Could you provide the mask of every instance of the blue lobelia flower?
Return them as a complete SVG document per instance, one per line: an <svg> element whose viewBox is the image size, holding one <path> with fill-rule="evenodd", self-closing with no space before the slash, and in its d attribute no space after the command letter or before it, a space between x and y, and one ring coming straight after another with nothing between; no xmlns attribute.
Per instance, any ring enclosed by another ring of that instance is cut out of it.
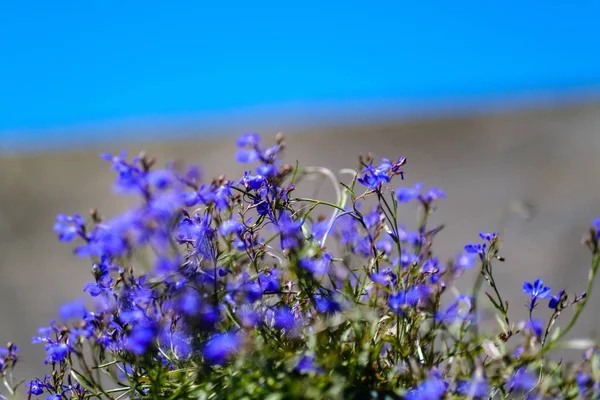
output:
<svg viewBox="0 0 600 400"><path fill-rule="evenodd" d="M463 380L458 382L457 387L457 393L463 396L469 396L476 399L483 398L488 398L490 395L491 388L489 384L483 379L475 379L471 380Z"/></svg>
<svg viewBox="0 0 600 400"><path fill-rule="evenodd" d="M545 286L542 279L537 279L532 283L526 281L523 285L523 289L524 293L531 296L530 309L534 309L537 299L541 299L549 297L551 294L551 287Z"/></svg>
<svg viewBox="0 0 600 400"><path fill-rule="evenodd" d="M531 372L527 371L524 367L518 369L508 381L509 389L521 392L528 392L534 388L537 383L537 379L535 375Z"/></svg>
<svg viewBox="0 0 600 400"><path fill-rule="evenodd" d="M405 187L396 189L395 193L397 198L398 202L403 203L407 203L415 199L419 198L420 194L423 184L418 183L411 187Z"/></svg>
<svg viewBox="0 0 600 400"><path fill-rule="evenodd" d="M238 351L241 344L241 339L237 334L228 332L214 335L213 337L208 340L203 349L203 354L206 361L211 364L215 364L219 365L224 363L234 354Z"/></svg>
<svg viewBox="0 0 600 400"><path fill-rule="evenodd" d="M474 243L470 244L466 244L464 248L467 253L472 254L477 254L481 260L484 260L485 258L487 248L487 244L485 243L482 244L478 243Z"/></svg>
<svg viewBox="0 0 600 400"><path fill-rule="evenodd" d="M408 392L406 396L406 400L438 400L442 398L448 388L449 384L439 377L434 376L420 384L417 388L412 390Z"/></svg>
<svg viewBox="0 0 600 400"><path fill-rule="evenodd" d="M561 304L561 302L564 292L565 292L564 289L560 289L556 296L551 296L551 298L548 305L550 309L558 309Z"/></svg>

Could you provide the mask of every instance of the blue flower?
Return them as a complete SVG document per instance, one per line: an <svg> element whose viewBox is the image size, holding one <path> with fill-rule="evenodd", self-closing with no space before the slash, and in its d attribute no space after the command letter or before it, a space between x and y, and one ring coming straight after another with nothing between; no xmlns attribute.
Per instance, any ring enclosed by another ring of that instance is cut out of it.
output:
<svg viewBox="0 0 600 400"><path fill-rule="evenodd" d="M423 194L423 199L426 203L430 203L439 199L447 197L445 193L439 189L434 187L428 189L424 196Z"/></svg>
<svg viewBox="0 0 600 400"><path fill-rule="evenodd" d="M536 338L540 339L543 333L543 323L541 320L537 319L530 319L525 327L532 332Z"/></svg>
<svg viewBox="0 0 600 400"><path fill-rule="evenodd" d="M472 314L472 297L465 295L458 295L453 303L448 306L444 312L438 311L434 313L434 318L438 321L443 321L451 323L457 322L462 323L469 321L472 323L476 323L475 319L476 315Z"/></svg>
<svg viewBox="0 0 600 400"><path fill-rule="evenodd" d="M64 242L68 242L73 240L77 234L83 235L84 220L79 214L75 214L71 217L67 216L63 214L59 214L57 217L57 221L54 225L53 229L58 235L60 241Z"/></svg>
<svg viewBox="0 0 600 400"><path fill-rule="evenodd" d="M530 309L533 309L535 305L537 299L541 299L549 297L551 294L551 287L545 286L542 279L536 279L533 284L529 282L524 282L523 287L523 292L531 297Z"/></svg>
<svg viewBox="0 0 600 400"><path fill-rule="evenodd" d="M518 369L508 381L508 384L511 389L522 392L528 392L536 386L537 382L537 377L532 373L528 371L523 367Z"/></svg>
<svg viewBox="0 0 600 400"><path fill-rule="evenodd" d="M230 219L232 220L227 220L223 222L219 228L219 232L222 235L226 236L231 234L234 233L239 236L244 231L244 227L240 222L235 219Z"/></svg>
<svg viewBox="0 0 600 400"><path fill-rule="evenodd" d="M45 346L46 351L47 355L46 360L48 362L54 363L61 362L65 360L69 352L69 348L67 344L58 342L60 343L50 343Z"/></svg>
<svg viewBox="0 0 600 400"><path fill-rule="evenodd" d="M259 160L260 159L260 155L257 150L253 149L239 149L236 154L236 160L240 163L253 163Z"/></svg>
<svg viewBox="0 0 600 400"><path fill-rule="evenodd" d="M262 164L264 165L259 165L256 169L257 174L266 178L270 178L276 175L278 171L276 167L274 165L270 164Z"/></svg>
<svg viewBox="0 0 600 400"><path fill-rule="evenodd" d="M293 313L290 308L283 306L285 307L280 307L274 311L274 327L277 329L283 329L287 331L291 331L296 325L296 321Z"/></svg>
<svg viewBox="0 0 600 400"><path fill-rule="evenodd" d="M60 306L59 311L59 315L62 319L66 321L75 318L83 318L86 312L85 306L82 300L77 300L73 302L66 303Z"/></svg>
<svg viewBox="0 0 600 400"><path fill-rule="evenodd" d="M387 159L383 159L381 164L375 168L371 163L363 169L363 176L357 179L359 183L370 188L374 190L378 189L381 184L390 182L390 176L388 175L388 171L392 166Z"/></svg>
<svg viewBox="0 0 600 400"><path fill-rule="evenodd" d="M36 378L31 381L27 383L27 394L29 394L37 396L41 395L46 387L46 385L44 382L37 378Z"/></svg>
<svg viewBox="0 0 600 400"><path fill-rule="evenodd" d="M406 396L406 400L438 400L442 398L448 388L449 384L442 379L438 377L433 377L420 384L417 388L412 390L408 392Z"/></svg>
<svg viewBox="0 0 600 400"><path fill-rule="evenodd" d="M564 293L564 289L560 289L556 296L551 296L551 298L548 305L550 309L558 309L558 308L561 304L562 297Z"/></svg>
<svg viewBox="0 0 600 400"><path fill-rule="evenodd" d="M474 254L470 253L461 253L463 254L458 255L454 264L454 269L455 273L460 273L462 270L467 269L473 268L475 265L476 257Z"/></svg>
<svg viewBox="0 0 600 400"><path fill-rule="evenodd" d="M400 175L403 180L404 178L403 172L401 167L406 163L406 157L400 157L397 162L393 163L389 160L383 157L380 164L376 167L371 164L367 165L363 170L363 176L357 179L359 183L374 190L378 189L381 184L390 182L391 177L395 175Z"/></svg>
<svg viewBox="0 0 600 400"><path fill-rule="evenodd" d="M397 280L397 275L393 272L391 268L386 268L388 269L383 270L378 273L371 273L370 277L372 281L387 287L389 287L391 283L394 286Z"/></svg>
<svg viewBox="0 0 600 400"><path fill-rule="evenodd" d="M181 295L177 304L178 310L185 315L194 315L198 313L200 309L201 305L201 299L198 291L190 288L187 288Z"/></svg>
<svg viewBox="0 0 600 400"><path fill-rule="evenodd" d="M244 292L245 296L245 300L251 304L263 298L263 291L259 284L255 281L247 281L243 286L245 290Z"/></svg>
<svg viewBox="0 0 600 400"><path fill-rule="evenodd" d="M232 196L231 192L231 188L232 184L230 183L225 185L222 185L215 189L214 194L214 202L217 207L217 209L221 211L227 209L229 206L229 200Z"/></svg>
<svg viewBox="0 0 600 400"><path fill-rule="evenodd" d="M431 290L428 286L424 285L420 285L410 289L405 292L401 291L397 293L390 295L388 301L388 306L396 313L401 313L403 308L407 306L416 306L419 302L424 300L431 294Z"/></svg>
<svg viewBox="0 0 600 400"><path fill-rule="evenodd" d="M328 253L324 253L321 257L317 258L303 258L299 260L299 265L309 271L313 274L318 276L322 276L328 273L329 271L332 260L332 255Z"/></svg>
<svg viewBox="0 0 600 400"><path fill-rule="evenodd" d="M158 189L163 190L167 188L174 182L175 178L173 171L167 170L156 170L149 172L146 176L147 181Z"/></svg>
<svg viewBox="0 0 600 400"><path fill-rule="evenodd" d="M594 234L594 239L596 242L600 240L600 218L594 218L593 221L593 225L595 236Z"/></svg>
<svg viewBox="0 0 600 400"><path fill-rule="evenodd" d="M301 373L310 373L321 374L325 371L323 369L316 366L314 362L314 355L306 355L301 357L296 366L296 370Z"/></svg>
<svg viewBox="0 0 600 400"><path fill-rule="evenodd" d="M124 348L132 353L140 355L146 352L155 339L157 334L157 330L153 323L145 322L134 324L134 325L126 338Z"/></svg>
<svg viewBox="0 0 600 400"><path fill-rule="evenodd" d="M483 244L478 243L475 243L471 244L467 244L464 248L467 253L480 255L479 256L482 261L485 258L487 246L484 242Z"/></svg>
<svg viewBox="0 0 600 400"><path fill-rule="evenodd" d="M130 165L126 159L127 153L124 149L117 157L107 153L101 155L101 158L112 163L112 169L118 173L114 186L115 191L122 194L133 193L139 193L143 191L145 180L145 176L143 171L134 165L137 160L136 158Z"/></svg>
<svg viewBox="0 0 600 400"><path fill-rule="evenodd" d="M301 243L303 236L301 227L303 223L301 220L293 220L287 212L282 212L277 223L277 227L278 227L281 239L281 245L282 249L286 249L297 248Z"/></svg>
<svg viewBox="0 0 600 400"><path fill-rule="evenodd" d="M247 328L255 327L259 321L259 316L249 305L244 305L238 310L237 315L242 325Z"/></svg>
<svg viewBox="0 0 600 400"><path fill-rule="evenodd" d="M340 303L336 301L329 297L320 295L316 295L315 298L317 309L318 312L324 314L333 314L338 312L342 309Z"/></svg>
<svg viewBox="0 0 600 400"><path fill-rule="evenodd" d="M246 171L242 179L237 183L251 190L257 190L261 188L265 183L266 185L266 180L264 176L260 175L253 175L248 171Z"/></svg>
<svg viewBox="0 0 600 400"><path fill-rule="evenodd" d="M314 238L318 240L321 240L325 235L329 226L330 221L326 220L324 220L313 223L312 228L312 233Z"/></svg>
<svg viewBox="0 0 600 400"><path fill-rule="evenodd" d="M398 188L395 192L398 202L403 203L407 203L415 199L419 198L420 194L423 184L417 183L411 188Z"/></svg>
<svg viewBox="0 0 600 400"><path fill-rule="evenodd" d="M238 147L244 147L251 146L253 147L259 144L261 140L260 136L256 133L244 133L237 139L236 143Z"/></svg>
<svg viewBox="0 0 600 400"><path fill-rule="evenodd" d="M495 232L491 233L485 232L480 232L479 235L482 239L486 241L491 242L497 238L498 236L499 235Z"/></svg>
<svg viewBox="0 0 600 400"><path fill-rule="evenodd" d="M238 351L241 344L240 337L234 333L221 333L215 335L209 339L207 343L205 344L202 352L206 361L211 364L215 364L219 365L224 363L234 354Z"/></svg>
<svg viewBox="0 0 600 400"><path fill-rule="evenodd" d="M491 388L489 384L483 379L474 379L472 380L463 380L458 382L457 386L457 390L458 394L465 396L470 396L473 398L486 398L490 396L490 392Z"/></svg>
<svg viewBox="0 0 600 400"><path fill-rule="evenodd" d="M576 382L579 394L582 398L586 398L586 395L590 388L593 381L589 375L582 372L578 372L576 376Z"/></svg>

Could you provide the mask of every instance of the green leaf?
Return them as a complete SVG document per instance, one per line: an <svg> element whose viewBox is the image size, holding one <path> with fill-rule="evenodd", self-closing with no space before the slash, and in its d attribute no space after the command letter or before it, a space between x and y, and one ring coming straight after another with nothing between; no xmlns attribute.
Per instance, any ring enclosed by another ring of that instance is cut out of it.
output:
<svg viewBox="0 0 600 400"><path fill-rule="evenodd" d="M492 297L488 292L485 292L485 293L488 298L492 303L497 310L501 311L501 307L498 304Z"/></svg>

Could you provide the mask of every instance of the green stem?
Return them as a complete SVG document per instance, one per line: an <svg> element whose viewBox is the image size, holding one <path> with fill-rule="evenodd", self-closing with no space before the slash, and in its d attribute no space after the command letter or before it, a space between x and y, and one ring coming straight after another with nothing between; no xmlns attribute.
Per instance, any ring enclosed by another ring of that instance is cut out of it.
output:
<svg viewBox="0 0 600 400"><path fill-rule="evenodd" d="M586 291L586 296L578 304L578 306L571 320L564 330L562 330L558 336L553 340L547 346L540 351L542 355L549 351L556 343L566 336L569 332L574 326L582 313L587 301L590 297L592 291L593 285L600 261L600 251L596 249L593 254L592 263L588 279L588 285Z"/></svg>

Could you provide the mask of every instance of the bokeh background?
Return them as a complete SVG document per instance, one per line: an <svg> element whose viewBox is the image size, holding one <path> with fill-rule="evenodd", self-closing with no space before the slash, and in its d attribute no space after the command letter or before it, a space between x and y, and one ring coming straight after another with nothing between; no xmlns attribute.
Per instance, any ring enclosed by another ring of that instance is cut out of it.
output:
<svg viewBox="0 0 600 400"><path fill-rule="evenodd" d="M111 193L112 171L97 155L126 148L133 154L145 150L163 162L174 159L202 164L206 178L223 173L234 179L244 170L234 162L234 138L244 131L257 131L267 138L284 131L288 144L284 159L333 169L355 167L358 153L369 151L380 157L408 156L406 185L421 181L448 192L436 218L448 227L439 237L438 251L442 259L452 257L480 232L503 228L506 262L496 269L500 281L512 300L512 313L522 314L526 300L520 289L523 281L541 277L554 288L565 287L571 294L585 289L590 256L579 242L594 216L600 216L600 100L599 3L591 0L528 2L505 1L411 2L398 1L258 2L231 1L226 3L135 1L40 1L0 3L0 342L15 341L24 348L23 377L42 373L42 349L28 344L36 329L55 317L59 304L83 296L81 288L89 276L89 262L72 257L70 247L60 244L51 230L57 213L85 212L95 206L107 217L123 210L126 202ZM595 292L574 336L592 335L600 324L595 310L600 294ZM415 215L405 215L410 224Z"/></svg>

